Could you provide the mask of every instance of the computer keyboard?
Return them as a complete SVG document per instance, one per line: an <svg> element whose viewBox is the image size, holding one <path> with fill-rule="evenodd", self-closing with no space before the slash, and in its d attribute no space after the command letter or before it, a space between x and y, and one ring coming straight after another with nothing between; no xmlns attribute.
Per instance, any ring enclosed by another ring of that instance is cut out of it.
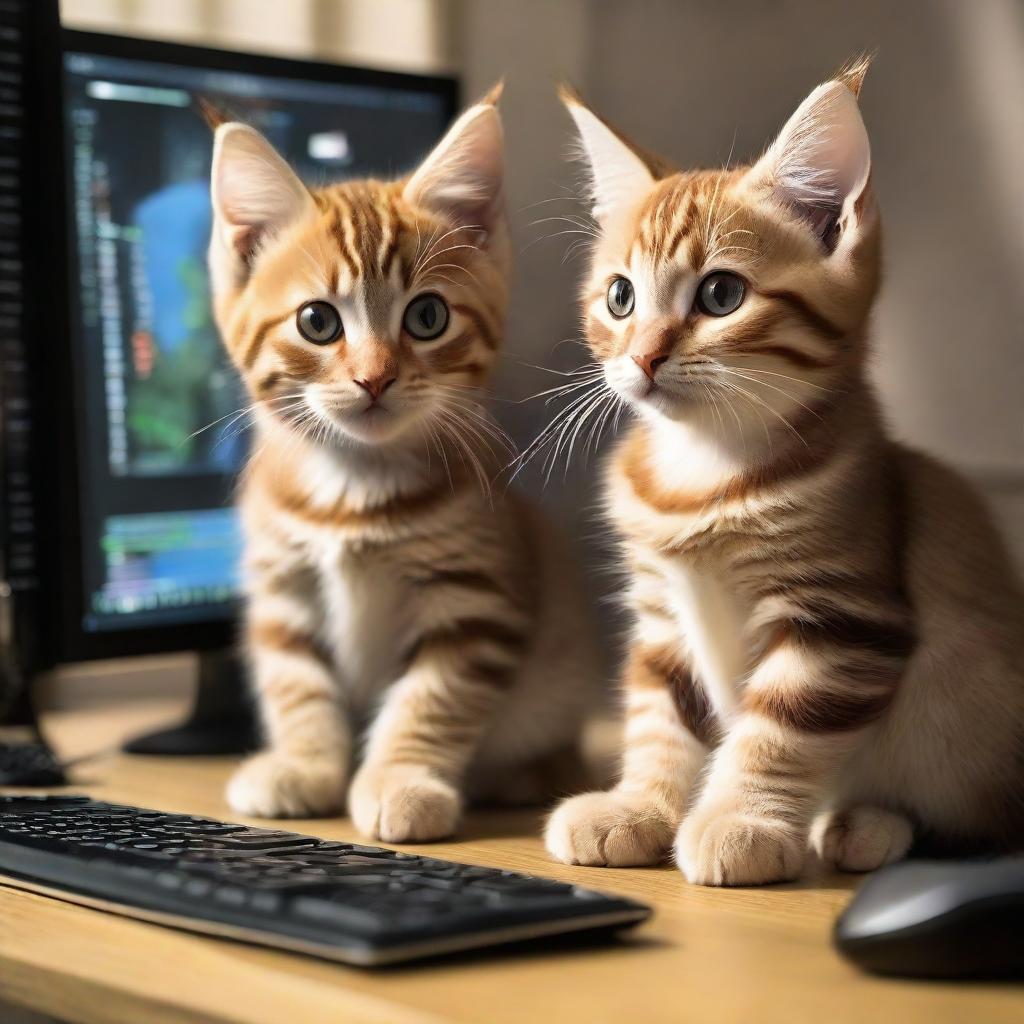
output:
<svg viewBox="0 0 1024 1024"><path fill-rule="evenodd" d="M617 930L647 919L651 910L642 904L546 879L359 844L330 841L274 829L253 828L212 819L98 802L80 796L0 796L0 882L166 925L296 951L363 966L380 965L468 949L561 934Z"/></svg>

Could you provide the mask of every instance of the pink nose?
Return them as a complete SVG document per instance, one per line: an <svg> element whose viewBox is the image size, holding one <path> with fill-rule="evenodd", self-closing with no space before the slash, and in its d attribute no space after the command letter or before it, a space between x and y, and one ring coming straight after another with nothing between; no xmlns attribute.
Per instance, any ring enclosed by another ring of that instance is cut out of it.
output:
<svg viewBox="0 0 1024 1024"><path fill-rule="evenodd" d="M354 383L367 392L375 402L397 379L393 376L378 376L373 378L363 379L355 379Z"/></svg>
<svg viewBox="0 0 1024 1024"><path fill-rule="evenodd" d="M657 369L667 361L668 355L656 351L651 353L633 354L631 357L636 364L653 383Z"/></svg>

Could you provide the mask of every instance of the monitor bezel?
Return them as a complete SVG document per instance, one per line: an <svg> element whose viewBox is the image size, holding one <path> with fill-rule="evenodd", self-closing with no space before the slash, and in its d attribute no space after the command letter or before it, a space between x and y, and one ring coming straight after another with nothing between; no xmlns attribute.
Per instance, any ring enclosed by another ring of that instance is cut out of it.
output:
<svg viewBox="0 0 1024 1024"><path fill-rule="evenodd" d="M62 302L48 322L47 338L59 338L53 362L60 399L39 413L53 414L49 466L57 465L50 496L54 515L44 516L57 541L43 568L43 602L56 612L45 632L50 639L45 659L53 663L224 648L237 642L238 615L223 619L88 631L83 626L86 610L83 564L85 539L81 533L78 424L83 422L82 396L74 381L77 357L67 310ZM432 93L442 98L449 123L458 111L459 87L455 77L374 69L200 46L63 28L61 32L60 92L63 96L64 53L78 52L152 62L347 85L400 88ZM54 197L47 228L54 243L50 253L60 271L60 295L73 302L69 231L66 216L65 154L62 101L60 130L55 141L54 179L47 183ZM61 443L71 437L74 444Z"/></svg>

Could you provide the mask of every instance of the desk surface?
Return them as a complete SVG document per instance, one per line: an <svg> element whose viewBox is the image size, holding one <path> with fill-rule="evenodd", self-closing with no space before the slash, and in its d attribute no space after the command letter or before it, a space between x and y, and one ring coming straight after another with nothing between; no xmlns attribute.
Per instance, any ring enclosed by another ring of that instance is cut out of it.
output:
<svg viewBox="0 0 1024 1024"><path fill-rule="evenodd" d="M799 885L755 889L715 890L688 886L674 868L610 870L566 867L549 861L538 838L538 813L481 812L470 815L458 840L426 847L437 856L536 873L622 894L654 904L656 916L619 946L588 950L488 956L370 972L171 930L0 887L0 999L75 1022L302 1022L341 1021L363 1024L562 1022L805 1021L997 1022L1023 1019L1024 999L1018 986L950 985L886 981L863 977L833 954L829 930L855 883L846 877L821 875ZM79 768L76 789L101 799L235 819L221 797L232 762L224 759L167 760L109 755ZM66 715L57 732L61 747L81 750L97 737L97 723L112 724L106 713ZM292 828L333 839L357 838L346 819L298 822Z"/></svg>

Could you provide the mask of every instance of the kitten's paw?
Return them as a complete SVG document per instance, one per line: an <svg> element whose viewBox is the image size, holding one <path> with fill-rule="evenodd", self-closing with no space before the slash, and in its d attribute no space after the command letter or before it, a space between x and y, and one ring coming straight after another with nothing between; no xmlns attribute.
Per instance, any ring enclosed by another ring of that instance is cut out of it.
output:
<svg viewBox="0 0 1024 1024"><path fill-rule="evenodd" d="M688 881L695 884L714 886L756 885L793 880L800 874L805 859L805 837L798 835L785 822L763 818L726 808L702 808L698 805L684 820L676 840L675 849L676 861Z"/></svg>
<svg viewBox="0 0 1024 1024"><path fill-rule="evenodd" d="M411 769L407 767L364 767L356 774L349 795L349 813L359 831L372 838L395 843L434 841L447 837L455 832L461 812L460 795L451 785L429 774L423 769Z"/></svg>
<svg viewBox="0 0 1024 1024"><path fill-rule="evenodd" d="M900 815L874 807L862 806L839 812L830 812L822 815L815 821L811 834L811 845L825 864L850 872L863 872L870 871L903 858L909 849L914 838L911 823Z"/></svg>
<svg viewBox="0 0 1024 1024"><path fill-rule="evenodd" d="M663 860L671 847L674 825L657 808L640 800L611 791L582 794L563 802L549 818L545 833L547 850L557 859L570 864L619 867L655 864Z"/></svg>
<svg viewBox="0 0 1024 1024"><path fill-rule="evenodd" d="M265 752L254 756L242 764L229 781L226 793L227 802L237 812L250 816L274 818L319 817L339 812L343 809L346 779L346 766L338 760L327 757L285 755L277 752Z"/></svg>

